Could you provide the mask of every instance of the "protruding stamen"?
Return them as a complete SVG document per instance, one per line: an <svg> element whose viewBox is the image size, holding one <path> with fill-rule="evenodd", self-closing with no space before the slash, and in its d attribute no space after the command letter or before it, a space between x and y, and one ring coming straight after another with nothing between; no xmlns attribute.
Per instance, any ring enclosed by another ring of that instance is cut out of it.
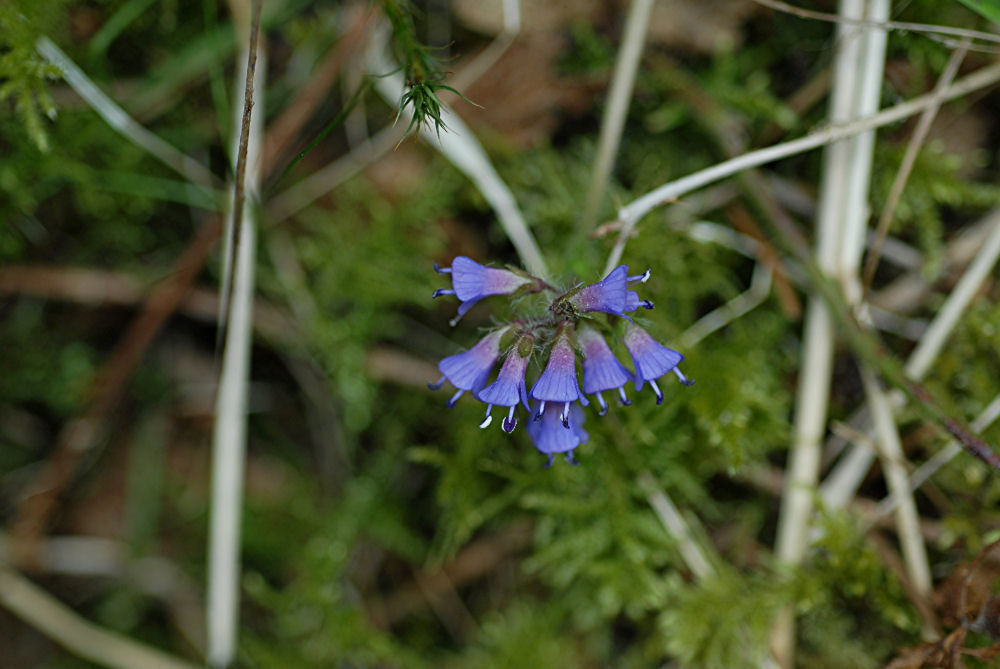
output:
<svg viewBox="0 0 1000 669"><path fill-rule="evenodd" d="M682 373L678 367L674 367L673 371L678 377L681 383L686 386L691 386L696 382L693 380L688 378Z"/></svg>
<svg viewBox="0 0 1000 669"><path fill-rule="evenodd" d="M664 396L662 392L659 388L655 380L648 381L656 394L657 398L656 404L658 405L662 404L663 400L664 400Z"/></svg>
<svg viewBox="0 0 1000 669"><path fill-rule="evenodd" d="M570 451L565 454L565 458L567 462L571 465L575 466L579 465L579 462L575 460L573 456L572 451Z"/></svg>
<svg viewBox="0 0 1000 669"><path fill-rule="evenodd" d="M435 272L442 274L449 274L452 272L452 268L443 268L439 266L437 262L434 262L433 267Z"/></svg>
<svg viewBox="0 0 1000 669"><path fill-rule="evenodd" d="M510 433L515 429L517 422L515 415L516 405L510 407L509 413L507 417L505 417L502 423L502 428L505 432Z"/></svg>
<svg viewBox="0 0 1000 669"><path fill-rule="evenodd" d="M641 300L639 305L648 310L652 310L654 308L654 304L649 300Z"/></svg>
<svg viewBox="0 0 1000 669"><path fill-rule="evenodd" d="M447 377L443 376L435 383L428 383L427 385L429 389L433 390L437 390L441 388Z"/></svg>
<svg viewBox="0 0 1000 669"><path fill-rule="evenodd" d="M548 462L543 467L547 469L551 467L553 463L553 458L552 454L547 454L548 460Z"/></svg>
<svg viewBox="0 0 1000 669"><path fill-rule="evenodd" d="M542 400L540 403L538 410L535 415L533 420L536 421L542 420L541 419L545 409L546 401Z"/></svg>
<svg viewBox="0 0 1000 669"><path fill-rule="evenodd" d="M486 415L485 419L479 424L479 428L483 429L487 428L492 422L491 412L493 405L491 404L487 406Z"/></svg>
<svg viewBox="0 0 1000 669"><path fill-rule="evenodd" d="M432 293L432 298L436 298L445 295L451 295L455 294L455 289L437 289Z"/></svg>
<svg viewBox="0 0 1000 669"><path fill-rule="evenodd" d="M564 404L563 409L560 415L560 417L563 427L570 430L569 417L569 413L570 403L568 402Z"/></svg>
<svg viewBox="0 0 1000 669"><path fill-rule="evenodd" d="M605 416L608 410L608 406L601 392L597 392L596 395L599 404L601 408L598 415L601 416Z"/></svg>
<svg viewBox="0 0 1000 669"><path fill-rule="evenodd" d="M651 270L647 269L643 274L629 277L627 277L627 283L633 283L638 282L643 283L647 282L651 274Z"/></svg>
<svg viewBox="0 0 1000 669"><path fill-rule="evenodd" d="M454 407L460 397L465 391L464 390L460 390L454 394L448 401L445 406L450 409Z"/></svg>
<svg viewBox="0 0 1000 669"><path fill-rule="evenodd" d="M625 394L624 386L618 388L619 395L620 397L620 401L623 406L631 406L632 402L629 400Z"/></svg>

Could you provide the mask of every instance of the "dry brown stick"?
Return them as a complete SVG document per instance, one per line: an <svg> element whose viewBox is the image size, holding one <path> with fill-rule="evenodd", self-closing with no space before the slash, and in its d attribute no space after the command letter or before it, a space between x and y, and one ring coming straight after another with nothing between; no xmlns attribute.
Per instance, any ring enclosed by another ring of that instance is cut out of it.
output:
<svg viewBox="0 0 1000 669"><path fill-rule="evenodd" d="M223 287L221 292L223 300L220 311L220 320L216 342L218 348L225 340L225 335L228 324L236 272L236 263L241 243L243 215L246 199L244 191L251 116L254 103L254 80L257 61L261 5L260 0L251 0L251 20L244 97L244 106L237 152L234 192L234 200L231 221L227 234L227 242L225 249Z"/></svg>
<svg viewBox="0 0 1000 669"><path fill-rule="evenodd" d="M829 90L832 74L830 68L826 67L815 74L787 98L784 104L800 119L826 96ZM769 146L776 143L787 134L786 129L771 120L753 143L758 147Z"/></svg>
<svg viewBox="0 0 1000 669"><path fill-rule="evenodd" d="M28 296L45 300L64 301L95 307L105 306L134 307L145 303L151 291L139 278L122 272L85 268L72 268L49 266L8 266L0 269L0 295ZM262 297L254 302L254 327L258 334L269 341L295 345L300 342L297 323L287 312ZM219 295L215 290L193 287L181 300L176 309L178 313L203 323L216 323L219 306Z"/></svg>
<svg viewBox="0 0 1000 669"><path fill-rule="evenodd" d="M151 293L142 312L135 317L108 360L103 364L88 394L90 400L82 413L67 423L57 438L53 453L33 482L28 486L12 522L11 533L20 564L31 565L37 550L37 541L46 531L62 491L74 475L81 455L92 447L99 437L98 432L120 400L126 383L136 365L169 318L177 309L191 290L193 283L222 233L222 218L214 216L204 223L193 240L174 264L170 276ZM264 160L264 173L270 175L276 168L276 164ZM298 131L289 124L285 131L293 133Z"/></svg>
<svg viewBox="0 0 1000 669"><path fill-rule="evenodd" d="M497 532L468 544L453 559L436 569L423 572L419 584L415 581L408 583L386 597L369 601L367 609L374 625L384 629L388 628L427 604L429 599L456 587L466 584L489 573L509 555L530 545L532 538L532 525L527 522L516 522Z"/></svg>
<svg viewBox="0 0 1000 669"><path fill-rule="evenodd" d="M801 316L802 307L797 295L789 280L780 255L763 233L748 210L741 203L735 203L726 208L728 219L736 230L758 241L757 251L758 261L766 267L772 273L775 291L778 297L783 312L788 318L796 320Z"/></svg>
<svg viewBox="0 0 1000 669"><path fill-rule="evenodd" d="M68 422L58 435L54 452L27 491L18 508L12 523L11 536L16 539L15 550L21 564L32 565L38 541L47 528L61 492L75 472L80 457L92 447L100 437L100 432L121 398L132 371L159 331L187 294L221 232L221 219L214 216L203 224L196 237L175 263L171 276L156 288L117 345L112 355L102 366L89 392L89 401L83 412Z"/></svg>

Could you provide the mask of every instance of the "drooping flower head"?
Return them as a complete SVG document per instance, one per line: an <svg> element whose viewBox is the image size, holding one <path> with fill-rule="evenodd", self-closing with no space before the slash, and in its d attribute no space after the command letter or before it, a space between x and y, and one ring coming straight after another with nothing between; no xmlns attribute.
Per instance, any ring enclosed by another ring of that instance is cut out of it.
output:
<svg viewBox="0 0 1000 669"><path fill-rule="evenodd" d="M634 383L637 391L641 390L643 383L648 381L653 389L657 397L657 404L661 404L663 400L663 395L655 380L667 373L673 371L684 385L692 385L693 381L687 379L677 366L685 358L682 354L666 347L658 342L643 329L634 323L630 321L626 326L624 341L626 347L632 358L635 370Z"/></svg>
<svg viewBox="0 0 1000 669"><path fill-rule="evenodd" d="M602 335L592 327L583 324L577 331L577 339L583 351L583 392L589 394L596 394L601 416L607 413L608 406L601 392L617 388L622 405L631 405L625 394L624 386L632 376L616 357Z"/></svg>
<svg viewBox="0 0 1000 669"><path fill-rule="evenodd" d="M502 429L509 433L513 431L517 423L515 411L519 401L528 409L528 399L525 382L525 372L534 347L532 334L524 334L510 350L494 382L474 394L478 399L487 404L486 416L480 427L487 427L492 423L491 409L495 405L510 407L508 415L502 422Z"/></svg>
<svg viewBox="0 0 1000 669"><path fill-rule="evenodd" d="M579 387L577 380L575 351L570 340L569 327L560 329L544 371L531 389L530 397L541 402L534 420L540 420L545 411L547 403L554 402L563 403L559 415L564 427L569 428L568 416L571 402L578 400L585 406L589 404Z"/></svg>
<svg viewBox="0 0 1000 669"><path fill-rule="evenodd" d="M628 266L620 265L614 269L601 281L583 287L567 296L564 301L579 313L602 312L628 318L625 314L642 306L648 309L654 308L652 302L640 299L636 292L628 290L628 285L634 283L644 283L650 276L649 270L640 275L628 276Z"/></svg>
<svg viewBox="0 0 1000 669"><path fill-rule="evenodd" d="M436 298L445 295L456 295L461 301L458 311L458 316L453 323L463 316L479 300L490 296L511 294L533 283L540 284L538 280L524 273L484 266L465 256L459 256L453 259L451 268L441 268L435 263L435 271L442 274L451 274L453 288L435 290L432 297Z"/></svg>
<svg viewBox="0 0 1000 669"><path fill-rule="evenodd" d="M452 408L464 392L469 391L476 392L483 388L500 355L500 340L511 327L507 326L490 332L474 346L465 352L446 357L439 362L438 367L443 376L434 384L427 384L433 389L439 389L446 379L459 390L447 402L447 407Z"/></svg>
<svg viewBox="0 0 1000 669"><path fill-rule="evenodd" d="M573 459L572 451L580 445L588 441L589 435L582 427L585 417L583 410L577 405L571 405L568 414L568 429L563 423L557 412L550 411L543 414L540 420L528 422L526 428L537 449L548 456L546 467L552 466L553 454L564 453L567 461L574 465L579 464Z"/></svg>
<svg viewBox="0 0 1000 669"><path fill-rule="evenodd" d="M602 417L609 409L602 392L616 390L623 406L631 405L624 387L631 380L639 391L647 381L655 392L658 405L664 398L656 380L672 370L684 385L692 385L679 369L683 356L659 343L626 315L641 308L652 309L653 305L630 286L647 281L651 272L629 277L627 265L618 266L596 283L561 289L515 268L501 269L486 267L464 256L455 258L450 268L434 267L439 273L451 275L452 288L436 290L433 296L454 295L461 300L456 321L481 299L497 295L519 296L546 291L554 293L547 312L528 315L493 329L469 350L445 358L437 364L442 377L430 387L439 389L447 379L458 390L446 403L451 408L466 391L488 406L481 428L491 425L493 406L508 407L508 412L502 420L502 429L510 434L517 425L517 406L521 403L533 418L526 428L537 449L548 456L549 467L555 454L562 453L574 465L572 451L588 440L582 407L588 405L587 394L596 395ZM619 324L618 317L625 319L624 343L634 363L634 374L618 360L601 331L601 320L609 331ZM546 356L544 369L532 385L525 380L531 358ZM582 387L578 376L576 360L578 352L582 359ZM498 373L490 384L491 375L502 359Z"/></svg>

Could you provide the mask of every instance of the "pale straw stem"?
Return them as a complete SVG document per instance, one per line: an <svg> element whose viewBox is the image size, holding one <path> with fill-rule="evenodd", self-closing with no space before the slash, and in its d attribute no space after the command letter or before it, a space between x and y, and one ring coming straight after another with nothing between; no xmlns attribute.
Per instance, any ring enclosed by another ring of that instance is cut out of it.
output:
<svg viewBox="0 0 1000 669"><path fill-rule="evenodd" d="M583 214L579 226L579 233L587 233L594 227L599 207L606 190L610 175L622 136L636 76L648 28L654 0L633 0L626 21L622 42L618 51L599 136L597 156L594 161Z"/></svg>
<svg viewBox="0 0 1000 669"><path fill-rule="evenodd" d="M926 94L867 117L845 123L833 125L800 138L738 156L663 185L641 196L619 210L617 220L622 225L606 264L605 273L610 272L620 261L625 246L639 220L657 207L670 203L685 194L748 169L796 155L866 131L893 123L909 117L938 102L935 94ZM994 84L1000 80L1000 61L985 67L957 81L946 89L942 99L948 101Z"/></svg>

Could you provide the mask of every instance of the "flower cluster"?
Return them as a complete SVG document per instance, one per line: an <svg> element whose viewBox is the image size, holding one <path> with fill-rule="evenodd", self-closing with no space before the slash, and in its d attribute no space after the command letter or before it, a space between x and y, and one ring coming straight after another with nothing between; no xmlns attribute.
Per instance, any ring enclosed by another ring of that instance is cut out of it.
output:
<svg viewBox="0 0 1000 669"><path fill-rule="evenodd" d="M571 451L588 440L582 407L590 405L586 395L595 396L601 417L609 410L603 392L615 391L622 406L631 405L624 388L631 381L638 392L648 383L660 404L665 396L656 381L672 371L683 385L693 384L677 367L685 357L659 343L628 315L641 307L651 310L654 305L629 287L648 280L650 271L630 277L627 265L618 266L599 282L562 291L520 270L486 267L464 256L455 257L450 268L434 267L438 273L451 275L452 288L436 290L432 296L455 295L461 302L454 323L482 298L500 295L516 296L547 291L556 294L544 317L516 321L491 329L472 349L443 359L437 364L442 376L430 388L439 389L447 380L458 390L446 403L450 409L466 391L487 405L482 429L492 424L494 406L508 408L502 420L502 430L512 433L518 422L518 405L523 406L530 417L526 428L537 449L548 456L548 467L554 454L564 453L569 463L576 464ZM608 323L594 317L601 312L624 320L623 343L633 362L632 372L615 356L605 335ZM543 371L528 390L526 375L532 356L549 354ZM582 365L582 388L578 380L577 357ZM495 377L490 379L501 358L502 363Z"/></svg>

